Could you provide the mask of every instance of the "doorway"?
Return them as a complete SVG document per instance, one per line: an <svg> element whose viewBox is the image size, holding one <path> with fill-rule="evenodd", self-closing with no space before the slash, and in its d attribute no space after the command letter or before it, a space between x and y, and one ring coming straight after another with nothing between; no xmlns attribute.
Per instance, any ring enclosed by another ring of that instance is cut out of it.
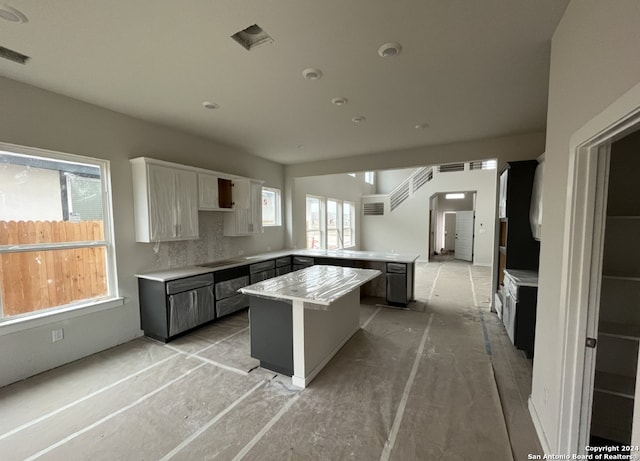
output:
<svg viewBox="0 0 640 461"><path fill-rule="evenodd" d="M616 211L617 203L609 202L610 194L620 195L609 186L619 187L621 175L613 176L614 163L610 163L619 145L630 135L637 136L640 129L640 85L587 124L572 136L566 225L567 247L563 264L561 299L566 308L563 351L561 367L561 400L558 449L572 453L584 454L594 435L610 441L618 439L630 440L632 445L640 444L640 428L632 425L637 369L637 344L625 352L619 351L620 341L639 341L640 334L632 335L618 329L622 325L626 327L633 326L635 312L625 308L640 299L639 287L626 293L619 283L631 283L637 278L636 288L640 282L640 264L640 247L621 228L640 225L640 218L636 218L633 211ZM634 202L639 189L632 180L625 187L623 203ZM629 400L625 403L601 402L602 393ZM617 427L602 430L605 419L623 423ZM630 175L637 171L626 159L624 170ZM602 408L610 414L602 419ZM633 155L637 158L640 151L636 150Z"/></svg>
<svg viewBox="0 0 640 461"><path fill-rule="evenodd" d="M430 255L439 257L443 256L473 262L476 191L469 191L457 192L440 192L430 197L430 244L433 249Z"/></svg>
<svg viewBox="0 0 640 461"><path fill-rule="evenodd" d="M637 181L637 172L640 168L640 131L636 131L602 148L598 154L598 183L596 209L594 249L592 258L596 263L592 276L591 291L588 310L588 323L594 325L591 329L596 335L588 336L585 363L584 395L583 430L590 429L586 436L591 446L627 446L631 444L640 330L640 266L640 242L637 238L640 233L640 202L634 198L640 196L640 186Z"/></svg>

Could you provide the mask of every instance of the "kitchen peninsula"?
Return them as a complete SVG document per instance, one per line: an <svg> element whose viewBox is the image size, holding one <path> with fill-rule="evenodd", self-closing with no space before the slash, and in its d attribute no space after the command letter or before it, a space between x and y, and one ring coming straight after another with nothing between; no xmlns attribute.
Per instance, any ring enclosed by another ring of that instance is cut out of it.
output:
<svg viewBox="0 0 640 461"><path fill-rule="evenodd" d="M383 273L377 270L323 265L317 265L241 288L241 292L250 296L251 356L260 360L260 366L292 377L293 385L305 388L337 352L359 329L360 286Z"/></svg>
<svg viewBox="0 0 640 461"><path fill-rule="evenodd" d="M403 307L414 299L414 283L415 263L419 254L401 254L345 250L283 250L280 251L216 261L189 266L172 268L137 274L140 300L141 328L146 336L166 342L201 325L249 306L249 298L238 290L251 284L312 266L326 265L380 270L385 278L377 279L365 288L374 288L368 294L385 298L386 304Z"/></svg>

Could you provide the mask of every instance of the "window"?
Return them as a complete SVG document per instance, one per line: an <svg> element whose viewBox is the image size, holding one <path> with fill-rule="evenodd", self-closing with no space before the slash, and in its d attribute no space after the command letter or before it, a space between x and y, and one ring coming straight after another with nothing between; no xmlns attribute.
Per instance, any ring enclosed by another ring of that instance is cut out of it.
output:
<svg viewBox="0 0 640 461"><path fill-rule="evenodd" d="M465 194L463 193L448 193L445 195L445 199L463 199L465 198Z"/></svg>
<svg viewBox="0 0 640 461"><path fill-rule="evenodd" d="M343 228L343 248L351 247L355 245L355 234L354 230L355 224L355 204L344 201L343 204L343 220L342 224Z"/></svg>
<svg viewBox="0 0 640 461"><path fill-rule="evenodd" d="M318 249L323 248L322 235L322 201L324 200L318 197L307 196L306 201L306 224L307 248L312 249Z"/></svg>
<svg viewBox="0 0 640 461"><path fill-rule="evenodd" d="M375 176L374 172L365 172L365 182L372 185L375 183Z"/></svg>
<svg viewBox="0 0 640 461"><path fill-rule="evenodd" d="M281 194L279 189L266 187L262 187L262 226L279 226L282 224L281 219Z"/></svg>
<svg viewBox="0 0 640 461"><path fill-rule="evenodd" d="M110 220L110 207L108 162L82 157L0 144L0 321L71 306L80 306L88 301L116 297L114 257Z"/></svg>
<svg viewBox="0 0 640 461"><path fill-rule="evenodd" d="M326 199L322 197L307 196L306 207L307 222L306 226L307 238L307 248L312 249L326 249L333 250L355 246L355 205L354 203L332 199ZM326 240L323 238L326 234Z"/></svg>
<svg viewBox="0 0 640 461"><path fill-rule="evenodd" d="M342 218L341 213L341 202L329 199L327 202L327 249L332 250L342 248L341 227Z"/></svg>

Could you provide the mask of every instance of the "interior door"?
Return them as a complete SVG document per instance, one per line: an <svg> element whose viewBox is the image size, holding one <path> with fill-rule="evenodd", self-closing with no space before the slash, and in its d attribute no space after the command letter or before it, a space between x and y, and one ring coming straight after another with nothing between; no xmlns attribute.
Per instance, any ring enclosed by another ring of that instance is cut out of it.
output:
<svg viewBox="0 0 640 461"><path fill-rule="evenodd" d="M456 214L456 222L455 227L456 231L455 244L455 259L459 259L467 261L472 261L473 257L473 237L474 215L474 211L458 211Z"/></svg>
<svg viewBox="0 0 640 461"><path fill-rule="evenodd" d="M445 234L444 239L445 245L444 247L446 251L451 251L455 250L456 222L456 213L444 213Z"/></svg>

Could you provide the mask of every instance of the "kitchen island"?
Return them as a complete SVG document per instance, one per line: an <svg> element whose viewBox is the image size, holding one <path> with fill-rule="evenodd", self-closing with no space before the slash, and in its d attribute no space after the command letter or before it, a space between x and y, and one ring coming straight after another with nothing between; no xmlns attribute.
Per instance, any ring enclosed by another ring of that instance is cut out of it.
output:
<svg viewBox="0 0 640 461"><path fill-rule="evenodd" d="M310 267L241 288L242 293L250 296L251 356L260 360L262 367L290 376L294 385L304 389L337 352L359 329L360 286L382 274L379 270L321 265Z"/></svg>
<svg viewBox="0 0 640 461"><path fill-rule="evenodd" d="M404 307L414 299L414 282L416 254L395 254L364 251L340 250L282 250L280 251L202 263L198 265L170 268L137 274L140 305L141 328L146 336L166 342L193 329L249 306L248 296L239 292L240 288L268 279L315 265L325 265L380 270L383 275L362 287L362 292L367 295L385 298L386 305Z"/></svg>

